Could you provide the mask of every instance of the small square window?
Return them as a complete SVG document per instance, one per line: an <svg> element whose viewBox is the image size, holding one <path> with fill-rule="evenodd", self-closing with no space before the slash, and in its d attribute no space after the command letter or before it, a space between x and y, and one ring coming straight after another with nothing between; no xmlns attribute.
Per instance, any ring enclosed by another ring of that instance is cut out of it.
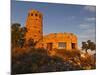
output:
<svg viewBox="0 0 100 75"><path fill-rule="evenodd" d="M33 36L36 37L36 35Z"/></svg>
<svg viewBox="0 0 100 75"><path fill-rule="evenodd" d="M36 13L35 16L38 16Z"/></svg>
<svg viewBox="0 0 100 75"><path fill-rule="evenodd" d="M38 20L37 18L36 20Z"/></svg>
<svg viewBox="0 0 100 75"><path fill-rule="evenodd" d="M31 13L31 16L33 16L33 13Z"/></svg>
<svg viewBox="0 0 100 75"><path fill-rule="evenodd" d="M39 32L40 34L40 31Z"/></svg>

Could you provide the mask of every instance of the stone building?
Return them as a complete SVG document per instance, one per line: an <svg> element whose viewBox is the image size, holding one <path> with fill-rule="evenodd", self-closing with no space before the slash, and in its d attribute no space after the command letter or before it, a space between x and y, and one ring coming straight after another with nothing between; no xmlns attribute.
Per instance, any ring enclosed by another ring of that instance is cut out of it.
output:
<svg viewBox="0 0 100 75"><path fill-rule="evenodd" d="M43 14L40 12L36 10L31 10L28 12L27 21L26 19L26 24L27 32L25 37L27 41L30 39L34 39L34 41L38 41L37 46L36 44L36 48L44 48L49 50L58 49L64 49L69 50L78 49L77 42L77 36L75 34L71 33L63 32L65 33L60 32L62 33L51 33L47 35L43 36L43 22L42 24L43 20Z"/></svg>
<svg viewBox="0 0 100 75"><path fill-rule="evenodd" d="M65 33L52 33L47 35L43 37L43 40L45 44L45 47L48 47L46 48L51 50L52 49L64 49L68 50L77 49L77 39L76 35L72 34L74 33L69 33L63 32Z"/></svg>

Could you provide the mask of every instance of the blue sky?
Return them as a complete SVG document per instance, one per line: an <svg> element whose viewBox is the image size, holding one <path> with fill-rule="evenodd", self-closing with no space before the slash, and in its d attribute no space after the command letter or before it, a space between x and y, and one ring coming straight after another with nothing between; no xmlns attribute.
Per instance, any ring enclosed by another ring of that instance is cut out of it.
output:
<svg viewBox="0 0 100 75"><path fill-rule="evenodd" d="M17 23L15 22L22 24L20 25L25 26L25 23L28 12L30 9L34 9L38 10L43 13L43 32L44 34L48 34L52 32L54 33L59 32L71 32L77 35L78 37L78 45L81 46L81 42L84 41L88 40L89 39L93 41L94 43L95 41L95 34L96 30L95 32L96 20L96 8L95 6L81 5L77 5L65 4L61 4L47 3L31 2L20 1L16 1L12 0L11 13L11 22L13 23Z"/></svg>

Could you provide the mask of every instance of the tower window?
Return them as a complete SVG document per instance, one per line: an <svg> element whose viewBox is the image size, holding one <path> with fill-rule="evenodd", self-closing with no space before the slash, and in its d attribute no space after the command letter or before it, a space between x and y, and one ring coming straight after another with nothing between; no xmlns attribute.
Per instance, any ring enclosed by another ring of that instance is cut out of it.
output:
<svg viewBox="0 0 100 75"><path fill-rule="evenodd" d="M39 32L40 34L40 31Z"/></svg>
<svg viewBox="0 0 100 75"><path fill-rule="evenodd" d="M35 16L38 16L38 14L35 14Z"/></svg>
<svg viewBox="0 0 100 75"><path fill-rule="evenodd" d="M36 20L38 20L37 18Z"/></svg>
<svg viewBox="0 0 100 75"><path fill-rule="evenodd" d="M36 37L36 35L33 36Z"/></svg>
<svg viewBox="0 0 100 75"><path fill-rule="evenodd" d="M33 16L33 13L31 13L31 16Z"/></svg>

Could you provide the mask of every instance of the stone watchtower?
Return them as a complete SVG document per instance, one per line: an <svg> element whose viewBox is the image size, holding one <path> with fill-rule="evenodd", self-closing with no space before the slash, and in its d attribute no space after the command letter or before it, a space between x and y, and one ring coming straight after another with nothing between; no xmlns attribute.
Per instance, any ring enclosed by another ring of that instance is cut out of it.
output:
<svg viewBox="0 0 100 75"><path fill-rule="evenodd" d="M25 37L27 42L29 39L33 39L34 41L38 41L42 39L43 37L42 24L42 20L43 18L42 13L36 10L30 10L28 13L28 15L26 20L26 24L27 32Z"/></svg>

